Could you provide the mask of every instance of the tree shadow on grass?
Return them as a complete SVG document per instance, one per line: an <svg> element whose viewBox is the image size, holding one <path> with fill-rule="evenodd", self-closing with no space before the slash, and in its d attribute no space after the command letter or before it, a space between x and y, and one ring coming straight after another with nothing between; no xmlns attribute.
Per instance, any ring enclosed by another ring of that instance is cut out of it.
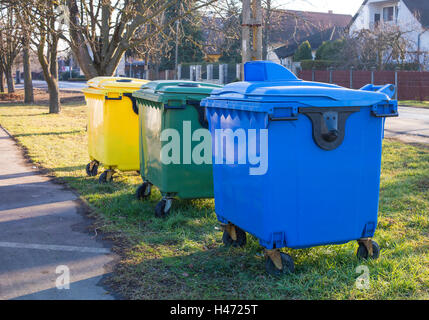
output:
<svg viewBox="0 0 429 320"><path fill-rule="evenodd" d="M81 170L85 168L85 165L79 165L75 166L61 167L59 167L55 168L54 171L59 172L73 172L77 170Z"/></svg>
<svg viewBox="0 0 429 320"><path fill-rule="evenodd" d="M41 113L23 114L2 114L1 113L0 118L3 117L7 118L8 117L14 118L15 117L26 117L41 116L45 116L50 114L47 112L41 112Z"/></svg>
<svg viewBox="0 0 429 320"><path fill-rule="evenodd" d="M82 130L74 130L72 131L54 132L49 132L35 133L31 133L15 134L14 137L20 137L37 136L41 136L56 135L60 135L75 134L85 132Z"/></svg>

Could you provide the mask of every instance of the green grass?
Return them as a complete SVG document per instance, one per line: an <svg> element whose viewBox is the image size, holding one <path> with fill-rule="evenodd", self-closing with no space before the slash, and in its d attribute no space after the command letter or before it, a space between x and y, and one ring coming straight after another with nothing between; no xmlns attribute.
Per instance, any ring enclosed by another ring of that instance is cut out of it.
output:
<svg viewBox="0 0 429 320"><path fill-rule="evenodd" d="M124 174L117 176L113 184L99 185L96 178L86 177L84 169L88 162L86 130L86 110L84 106L64 107L61 115L49 115L45 107L18 106L14 107L0 107L0 124L9 130L28 151L29 156L44 167L50 169L74 188L104 217L103 230L126 237L128 245L122 250L123 257L109 282L127 298L138 299L220 299L224 298L237 299L429 299L429 149L386 140L384 144L381 184L380 219L375 238L382 248L380 260L360 262L355 256L356 242L338 246L325 246L302 250L286 250L295 259L297 273L281 278L274 278L265 274L263 252L256 239L249 237L247 246L243 249L227 249L222 246L221 235L215 215L214 200L175 201L171 216L163 220L154 218L153 208L161 196L155 189L148 202L140 202L134 199L134 193L141 180L137 174ZM356 269L361 264L366 265L370 272L370 288L365 290L356 289L355 283L357 276Z"/></svg>
<svg viewBox="0 0 429 320"><path fill-rule="evenodd" d="M403 100L399 101L399 103L400 106L405 106L421 108L429 108L429 101L425 101L407 100Z"/></svg>

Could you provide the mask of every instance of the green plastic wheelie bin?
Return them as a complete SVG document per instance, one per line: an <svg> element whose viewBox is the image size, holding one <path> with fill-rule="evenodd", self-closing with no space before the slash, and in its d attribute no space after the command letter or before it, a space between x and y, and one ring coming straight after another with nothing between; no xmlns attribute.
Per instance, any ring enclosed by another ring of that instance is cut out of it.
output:
<svg viewBox="0 0 429 320"><path fill-rule="evenodd" d="M200 108L200 101L210 95L213 89L222 87L214 84L186 81L152 81L133 93L139 109L139 132L140 172L144 183L136 191L138 199L144 199L149 196L153 185L159 189L162 195L162 200L156 205L155 216L160 217L168 215L174 198L186 199L207 198L213 198L213 186L211 138L204 108Z"/></svg>

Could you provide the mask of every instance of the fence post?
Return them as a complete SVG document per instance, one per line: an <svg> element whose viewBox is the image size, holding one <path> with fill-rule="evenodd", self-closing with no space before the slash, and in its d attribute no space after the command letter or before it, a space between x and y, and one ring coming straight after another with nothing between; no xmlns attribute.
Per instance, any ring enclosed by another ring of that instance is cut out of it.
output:
<svg viewBox="0 0 429 320"><path fill-rule="evenodd" d="M220 84L224 84L226 83L227 75L227 65L225 64L219 64L219 80Z"/></svg>
<svg viewBox="0 0 429 320"><path fill-rule="evenodd" d="M313 66L312 71L312 80L314 83L315 79L315 69Z"/></svg>
<svg viewBox="0 0 429 320"><path fill-rule="evenodd" d="M181 80L182 74L182 66L183 65L179 64L177 70L177 79L180 80Z"/></svg>
<svg viewBox="0 0 429 320"><path fill-rule="evenodd" d="M398 95L399 90L398 73L399 69L400 70L397 66L395 69L395 100L398 100L399 93Z"/></svg>
<svg viewBox="0 0 429 320"><path fill-rule="evenodd" d="M353 71L354 67L352 65L350 68L350 89L353 89Z"/></svg>
<svg viewBox="0 0 429 320"><path fill-rule="evenodd" d="M331 67L328 67L329 75L329 83L331 83L332 85L333 81L333 67L329 66Z"/></svg>
<svg viewBox="0 0 429 320"><path fill-rule="evenodd" d="M213 80L213 64L208 64L207 67L207 80L209 81Z"/></svg>
<svg viewBox="0 0 429 320"><path fill-rule="evenodd" d="M242 64L238 63L236 65L236 77L235 77L236 79L241 80L241 65Z"/></svg>
<svg viewBox="0 0 429 320"><path fill-rule="evenodd" d="M165 80L168 80L169 78L169 70L165 70Z"/></svg>
<svg viewBox="0 0 429 320"><path fill-rule="evenodd" d="M376 67L372 66L374 67L371 67L371 84L373 84L374 86L375 82L375 73Z"/></svg>
<svg viewBox="0 0 429 320"><path fill-rule="evenodd" d="M196 65L196 81L201 81L201 72L202 66L200 65Z"/></svg>
<svg viewBox="0 0 429 320"><path fill-rule="evenodd" d="M190 81L195 81L194 79L195 71L195 67L194 65L190 65Z"/></svg>

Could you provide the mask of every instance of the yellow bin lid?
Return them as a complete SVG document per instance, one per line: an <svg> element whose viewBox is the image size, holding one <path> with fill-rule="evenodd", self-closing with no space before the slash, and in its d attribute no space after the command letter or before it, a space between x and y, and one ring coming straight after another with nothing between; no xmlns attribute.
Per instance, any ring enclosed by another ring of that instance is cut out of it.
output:
<svg viewBox="0 0 429 320"><path fill-rule="evenodd" d="M141 86L149 82L148 80L139 79L135 78L115 77L96 77L87 81L88 88L81 90L85 93L102 94L104 95L110 93L131 93L141 88Z"/></svg>

